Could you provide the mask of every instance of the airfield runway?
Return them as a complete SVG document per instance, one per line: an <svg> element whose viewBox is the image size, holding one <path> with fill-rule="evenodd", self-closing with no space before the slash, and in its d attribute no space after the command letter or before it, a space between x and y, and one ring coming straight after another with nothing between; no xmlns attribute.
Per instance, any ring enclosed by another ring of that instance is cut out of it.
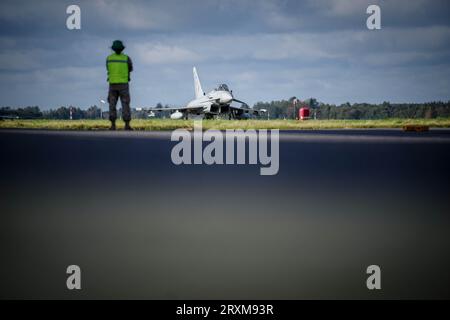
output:
<svg viewBox="0 0 450 320"><path fill-rule="evenodd" d="M450 298L450 130L438 130L422 133L407 133L397 130L358 130L286 132L280 134L280 172L273 176L259 176L259 165L174 165L169 157L175 142L170 142L170 132L77 132L18 130L0 130L1 159L0 272L0 298L64 298L237 299L365 298ZM72 264L80 265L82 272L82 291L66 290L66 267ZM380 292L366 289L366 267L373 264L380 265L382 273Z"/></svg>

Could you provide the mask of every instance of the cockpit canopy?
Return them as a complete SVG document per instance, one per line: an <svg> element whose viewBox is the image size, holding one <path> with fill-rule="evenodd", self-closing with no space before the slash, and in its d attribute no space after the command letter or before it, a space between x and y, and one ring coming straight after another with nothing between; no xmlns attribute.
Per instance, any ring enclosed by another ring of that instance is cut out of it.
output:
<svg viewBox="0 0 450 320"><path fill-rule="evenodd" d="M230 91L227 85L225 84L221 84L217 87L216 91L225 91L230 92Z"/></svg>

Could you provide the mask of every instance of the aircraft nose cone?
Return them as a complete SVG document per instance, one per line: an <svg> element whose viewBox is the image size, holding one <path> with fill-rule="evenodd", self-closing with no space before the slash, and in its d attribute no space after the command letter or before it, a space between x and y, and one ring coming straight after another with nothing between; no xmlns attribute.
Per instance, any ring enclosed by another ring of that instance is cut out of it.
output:
<svg viewBox="0 0 450 320"><path fill-rule="evenodd" d="M221 100L222 100L221 102L225 104L230 103L232 101L233 97L232 98L231 94L227 93L229 94L225 94L223 95Z"/></svg>

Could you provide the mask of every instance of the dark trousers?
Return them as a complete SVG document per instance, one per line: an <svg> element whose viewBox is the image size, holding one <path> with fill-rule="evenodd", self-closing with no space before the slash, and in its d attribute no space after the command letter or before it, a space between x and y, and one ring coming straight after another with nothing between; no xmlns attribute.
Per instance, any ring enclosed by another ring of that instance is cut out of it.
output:
<svg viewBox="0 0 450 320"><path fill-rule="evenodd" d="M128 82L124 84L110 84L109 87L108 99L109 105L109 119L114 122L117 118L117 111L116 107L118 99L120 97L122 108L122 117L124 121L131 121L130 98L129 87Z"/></svg>

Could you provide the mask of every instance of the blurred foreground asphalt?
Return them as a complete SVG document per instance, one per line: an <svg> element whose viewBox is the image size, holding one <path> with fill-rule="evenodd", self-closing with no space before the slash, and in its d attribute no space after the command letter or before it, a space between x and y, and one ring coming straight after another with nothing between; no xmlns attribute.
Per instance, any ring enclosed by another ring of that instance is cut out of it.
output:
<svg viewBox="0 0 450 320"><path fill-rule="evenodd" d="M280 134L280 170L275 176L259 176L260 165L174 165L169 157L176 142L170 142L170 132L75 132L20 130L0 130L1 161L0 266L0 298L64 298L223 299L383 298L450 298L450 130L438 130L422 133L405 133L398 130L360 130L284 132ZM373 292L366 289L366 267L372 264L380 265L382 272L382 291ZM82 291L66 290L66 267L72 264L80 265L82 272Z"/></svg>

